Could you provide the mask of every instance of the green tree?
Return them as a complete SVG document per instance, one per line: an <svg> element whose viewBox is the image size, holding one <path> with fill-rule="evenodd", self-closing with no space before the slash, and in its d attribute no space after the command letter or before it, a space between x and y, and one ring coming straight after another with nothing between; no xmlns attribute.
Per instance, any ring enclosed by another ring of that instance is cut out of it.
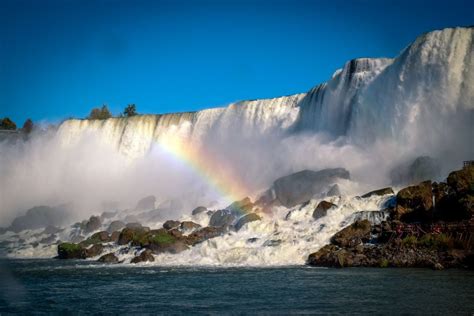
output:
<svg viewBox="0 0 474 316"><path fill-rule="evenodd" d="M129 117L134 116L138 114L136 111L136 105L134 104L128 104L124 111L124 115L127 117Z"/></svg>
<svg viewBox="0 0 474 316"><path fill-rule="evenodd" d="M101 108L93 108L90 113L88 117L88 119L94 119L103 120L112 117L111 113L108 108L107 105L104 104Z"/></svg>
<svg viewBox="0 0 474 316"><path fill-rule="evenodd" d="M29 117L24 123L22 129L25 133L29 134L33 130L34 126L33 122Z"/></svg>
<svg viewBox="0 0 474 316"><path fill-rule="evenodd" d="M16 130L16 125L10 118L6 117L1 120L0 121L0 129L5 130Z"/></svg>

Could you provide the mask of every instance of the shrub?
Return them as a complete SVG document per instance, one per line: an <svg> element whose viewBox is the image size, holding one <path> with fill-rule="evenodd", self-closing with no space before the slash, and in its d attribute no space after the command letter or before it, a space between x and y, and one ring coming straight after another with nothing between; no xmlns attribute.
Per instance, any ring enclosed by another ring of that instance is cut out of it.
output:
<svg viewBox="0 0 474 316"><path fill-rule="evenodd" d="M444 250L449 249L454 247L454 240L445 234L425 234L420 238L419 242L419 246L431 249L442 250Z"/></svg>
<svg viewBox="0 0 474 316"><path fill-rule="evenodd" d="M16 125L10 118L6 117L1 120L0 121L0 129L5 130L16 130Z"/></svg>
<svg viewBox="0 0 474 316"><path fill-rule="evenodd" d="M34 127L33 121L32 120L28 118L24 123L22 129L25 133L30 134Z"/></svg>
<svg viewBox="0 0 474 316"><path fill-rule="evenodd" d="M379 267L384 268L388 267L389 265L389 260L384 258L382 258L379 263Z"/></svg>
<svg viewBox="0 0 474 316"><path fill-rule="evenodd" d="M137 115L136 108L135 104L128 104L123 113L126 117L129 117Z"/></svg>
<svg viewBox="0 0 474 316"><path fill-rule="evenodd" d="M102 120L107 119L112 117L112 116L107 106L108 105L104 105L100 108L93 108L90 113L88 117L88 119L95 119Z"/></svg>
<svg viewBox="0 0 474 316"><path fill-rule="evenodd" d="M410 236L406 236L406 237L402 239L402 245L408 247L416 246L417 242L417 238L415 236L411 235Z"/></svg>

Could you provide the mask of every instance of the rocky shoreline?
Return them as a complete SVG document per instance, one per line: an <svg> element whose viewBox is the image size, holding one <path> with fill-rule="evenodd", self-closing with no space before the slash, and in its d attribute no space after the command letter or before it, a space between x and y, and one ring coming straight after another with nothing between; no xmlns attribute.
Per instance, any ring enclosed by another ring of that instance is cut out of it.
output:
<svg viewBox="0 0 474 316"><path fill-rule="evenodd" d="M374 226L368 220L358 221L340 231L331 238L331 243L325 246L318 251L309 255L307 262L310 266L333 267L418 267L438 269L451 268L474 268L474 166L468 165L461 170L452 172L448 177L446 183L434 183L427 181L403 189L398 192L395 206L389 210L391 215L388 220Z"/></svg>

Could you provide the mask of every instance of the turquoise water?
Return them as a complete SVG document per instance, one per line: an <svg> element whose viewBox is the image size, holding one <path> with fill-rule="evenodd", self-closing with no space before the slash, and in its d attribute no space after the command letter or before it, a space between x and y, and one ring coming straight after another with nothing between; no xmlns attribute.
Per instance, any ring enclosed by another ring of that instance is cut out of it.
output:
<svg viewBox="0 0 474 316"><path fill-rule="evenodd" d="M238 313L261 313L274 314L303 313L360 313L398 314L402 313L421 314L459 314L472 315L474 311L474 272L458 270L434 271L422 269L371 269L365 268L331 269L304 267L260 268L204 268L105 266L87 262L51 260L2 260L0 266L0 313L16 312L21 313L33 312L40 313L174 313L179 314L200 313L205 314Z"/></svg>

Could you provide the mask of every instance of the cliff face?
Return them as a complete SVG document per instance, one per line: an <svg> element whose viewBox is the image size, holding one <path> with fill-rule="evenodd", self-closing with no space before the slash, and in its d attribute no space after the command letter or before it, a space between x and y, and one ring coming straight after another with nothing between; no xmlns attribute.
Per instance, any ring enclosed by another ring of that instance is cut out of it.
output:
<svg viewBox="0 0 474 316"><path fill-rule="evenodd" d="M163 137L173 128L173 132L197 142L203 142L210 134L225 140L230 135L250 136L254 135L307 132L312 133L325 132L333 137L346 136L358 143L371 142L383 137L414 137L420 126L440 124L451 120L453 116L460 116L472 123L474 104L474 51L473 47L474 27L445 29L424 34L418 38L394 59L382 59L360 58L349 61L327 82L319 85L305 93L277 98L237 102L223 108L208 109L196 112L159 115L145 115L129 118L114 118L103 121L77 120L67 120L60 127L58 133L66 144L89 132L99 132L106 142L116 145L120 152L130 156L140 156L148 151L152 143Z"/></svg>

